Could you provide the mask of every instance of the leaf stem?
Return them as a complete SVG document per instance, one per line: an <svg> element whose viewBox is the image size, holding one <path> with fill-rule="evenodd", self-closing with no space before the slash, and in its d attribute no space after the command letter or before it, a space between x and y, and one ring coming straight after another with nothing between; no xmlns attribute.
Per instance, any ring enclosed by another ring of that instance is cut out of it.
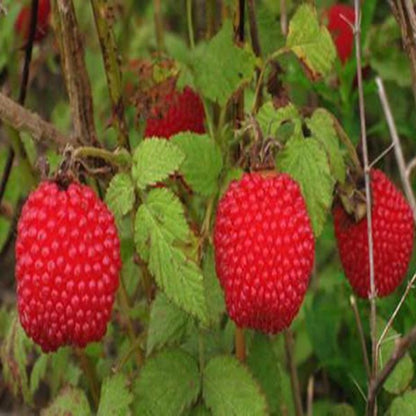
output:
<svg viewBox="0 0 416 416"><path fill-rule="evenodd" d="M90 359L86 354L84 349L79 348L75 348L75 352L78 357L81 367L89 385L95 409L98 410L99 400L99 385L95 369Z"/></svg>
<svg viewBox="0 0 416 416"><path fill-rule="evenodd" d="M107 161L113 165L119 167L127 167L131 164L130 156L128 152L119 150L114 152L111 152L105 149L89 146L83 146L75 149L73 155L76 158L85 158L90 157L99 158Z"/></svg>
<svg viewBox="0 0 416 416"><path fill-rule="evenodd" d="M190 48L194 50L195 45L194 34L193 24L192 13L192 0L186 0L186 4L187 22L188 33Z"/></svg>
<svg viewBox="0 0 416 416"><path fill-rule="evenodd" d="M239 327L236 327L235 332L235 350L236 358L241 362L245 362L246 358L246 351L245 342L244 329Z"/></svg>

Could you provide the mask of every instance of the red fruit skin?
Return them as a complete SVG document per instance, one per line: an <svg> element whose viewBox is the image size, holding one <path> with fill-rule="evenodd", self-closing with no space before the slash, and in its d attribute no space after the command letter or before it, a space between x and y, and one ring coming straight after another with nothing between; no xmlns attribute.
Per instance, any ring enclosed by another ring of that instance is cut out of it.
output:
<svg viewBox="0 0 416 416"><path fill-rule="evenodd" d="M276 174L265 176L259 173L245 174L239 181L233 181L219 203L217 211L214 232L215 257L217 275L224 290L227 308L229 315L239 327L246 327L273 334L278 332L289 326L299 310L307 288L314 261L314 238L305 203L298 184L287 174Z"/></svg>
<svg viewBox="0 0 416 416"><path fill-rule="evenodd" d="M37 25L34 37L34 42L40 42L47 35L49 28L49 20L51 8L50 5L50 0L39 0L38 7L37 21ZM15 24L15 30L26 42L29 38L30 26L31 13L31 9L30 5L23 7L17 17Z"/></svg>
<svg viewBox="0 0 416 416"><path fill-rule="evenodd" d="M342 4L334 4L327 12L328 23L327 26L333 38L341 62L344 63L348 60L352 53L354 44L354 36L352 28L350 24L354 24L355 16L354 8L348 5Z"/></svg>
<svg viewBox="0 0 416 416"><path fill-rule="evenodd" d="M84 347L87 343L100 340L105 334L107 324L110 318L115 295L119 282L119 274L121 267L119 240L112 213L90 188L81 184L73 183L65 190L60 189L56 183L47 181L41 183L37 189L31 193L23 208L18 224L18 231L16 245L16 272L18 309L20 321L27 335L40 345L44 352L52 352L65 345Z"/></svg>
<svg viewBox="0 0 416 416"><path fill-rule="evenodd" d="M176 91L169 93L166 97L166 102L164 103L165 111L161 111L160 107L156 106L151 110L151 115L147 120L144 135L146 137L162 137L168 139L172 136L178 133L188 131L201 134L205 132L204 122L205 116L203 104L199 96L189 87L185 87L182 92Z"/></svg>
<svg viewBox="0 0 416 416"><path fill-rule="evenodd" d="M412 211L407 201L391 181L379 170L371 170L371 177L373 255L374 261L376 294L380 297L386 296L393 292L402 282L406 274L413 249L414 227ZM349 216L341 205L336 205L333 211L335 232L339 253L345 274L349 281L355 293L362 298L368 298L370 294L370 281L367 224L367 217L357 223Z"/></svg>

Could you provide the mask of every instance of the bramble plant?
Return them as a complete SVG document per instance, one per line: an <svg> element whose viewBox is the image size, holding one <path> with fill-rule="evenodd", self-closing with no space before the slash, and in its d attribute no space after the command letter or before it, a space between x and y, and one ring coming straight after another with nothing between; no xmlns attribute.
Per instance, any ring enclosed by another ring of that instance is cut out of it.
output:
<svg viewBox="0 0 416 416"><path fill-rule="evenodd" d="M414 227L416 216L415 182L416 50L412 23L415 11L401 0L377 4L376 0L352 3L252 0L137 1L2 0L0 12L0 413L56 415L258 416L414 415L416 401L414 369L416 334Z"/></svg>

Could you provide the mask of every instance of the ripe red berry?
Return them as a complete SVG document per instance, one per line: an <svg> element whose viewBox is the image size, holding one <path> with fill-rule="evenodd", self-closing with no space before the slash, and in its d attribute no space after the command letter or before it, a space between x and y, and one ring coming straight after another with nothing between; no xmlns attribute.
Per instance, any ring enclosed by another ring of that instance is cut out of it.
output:
<svg viewBox="0 0 416 416"><path fill-rule="evenodd" d="M341 62L344 63L349 59L353 50L354 40L354 34L351 25L354 24L355 16L354 8L345 4L334 4L327 12L328 25L327 26L333 38Z"/></svg>
<svg viewBox="0 0 416 416"><path fill-rule="evenodd" d="M276 333L289 326L299 310L307 288L314 260L314 239L305 203L298 184L287 174L264 175L259 173L248 173L241 180L232 182L224 196L220 200L217 211L214 234L215 257L217 274L224 290L228 313L238 326L252 328L268 333Z"/></svg>
<svg viewBox="0 0 416 416"><path fill-rule="evenodd" d="M204 120L205 116L203 104L199 96L190 87L185 87L182 93L176 90L166 95L165 102L152 108L150 116L147 120L144 134L145 138L154 136L168 138L180 132L188 131L198 133L205 133Z"/></svg>
<svg viewBox="0 0 416 416"><path fill-rule="evenodd" d="M118 285L121 265L119 240L114 222L113 216L106 206L89 187L74 182L66 189L62 189L54 182L46 181L33 191L24 205L18 224L18 232L16 246L16 270L18 309L21 324L29 337L39 344L44 352L54 351L61 346L68 345L83 347L89 342L98 341L104 336L111 313L115 295Z"/></svg>
<svg viewBox="0 0 416 416"><path fill-rule="evenodd" d="M408 267L413 247L414 229L412 210L403 196L390 180L379 170L371 170L372 219L373 254L374 260L376 295L382 297L394 291L404 278ZM370 283L367 222L366 217L357 223L349 216L341 205L336 205L333 211L336 239L341 260L346 276L350 282L354 291L359 297L366 298L370 295Z"/></svg>
<svg viewBox="0 0 416 416"><path fill-rule="evenodd" d="M37 21L37 25L34 38L34 41L41 41L47 34L49 28L50 6L50 0L39 0L38 5ZM31 9L30 5L22 7L17 17L15 24L15 31L26 41L28 40L30 31Z"/></svg>

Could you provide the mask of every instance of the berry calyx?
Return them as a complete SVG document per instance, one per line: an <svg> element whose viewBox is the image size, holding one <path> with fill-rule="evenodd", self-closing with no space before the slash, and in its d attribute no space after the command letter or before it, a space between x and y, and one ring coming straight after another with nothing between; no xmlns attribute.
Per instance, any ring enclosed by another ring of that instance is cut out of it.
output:
<svg viewBox="0 0 416 416"><path fill-rule="evenodd" d="M328 21L327 26L333 38L340 61L344 63L349 59L352 53L354 44L354 36L352 26L355 20L355 12L353 7L345 4L334 4L327 12L327 17Z"/></svg>
<svg viewBox="0 0 416 416"><path fill-rule="evenodd" d="M224 290L228 313L238 326L252 328L268 333L276 333L289 326L299 310L307 288L314 261L314 239L310 221L299 185L288 174L277 174L247 173L239 181L233 181L219 203L217 211L214 232L214 244L217 275Z"/></svg>
<svg viewBox="0 0 416 416"><path fill-rule="evenodd" d="M38 4L37 19L37 24L34 39L35 42L39 42L47 35L49 28L49 21L51 8L50 5L50 0L39 0ZM15 24L15 30L26 42L29 38L30 30L31 8L29 5L22 7L17 17Z"/></svg>
<svg viewBox="0 0 416 416"><path fill-rule="evenodd" d="M203 104L198 94L186 85L182 92L174 90L163 97L163 102L157 104L151 109L146 124L144 135L146 137L150 137L154 136L168 139L172 136L178 133L188 131L201 134L205 132L204 122L205 116Z"/></svg>
<svg viewBox="0 0 416 416"><path fill-rule="evenodd" d="M412 211L407 201L391 181L379 170L371 170L372 222L373 250L376 296L383 297L389 295L402 283L407 271L413 247L414 227ZM336 204L333 210L335 233L340 257L344 271L354 291L359 297L366 298L370 297L370 281L367 222L367 216L356 223L353 217L347 213L341 204Z"/></svg>
<svg viewBox="0 0 416 416"><path fill-rule="evenodd" d="M89 187L73 182L65 189L60 188L56 182L46 181L40 184L36 190L31 193L23 207L19 221L16 245L16 272L18 309L20 321L27 335L40 345L44 352L51 352L65 345L84 347L88 342L98 341L104 336L111 313L115 295L119 282L119 274L121 267L119 240L113 216L106 206Z"/></svg>

